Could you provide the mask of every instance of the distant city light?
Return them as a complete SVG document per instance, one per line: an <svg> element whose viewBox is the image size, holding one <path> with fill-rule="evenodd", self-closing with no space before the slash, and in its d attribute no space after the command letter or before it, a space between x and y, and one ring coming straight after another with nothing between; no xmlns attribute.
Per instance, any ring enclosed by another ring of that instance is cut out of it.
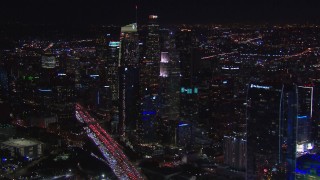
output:
<svg viewBox="0 0 320 180"><path fill-rule="evenodd" d="M188 126L190 124L184 123L180 124L177 126L181 127Z"/></svg>
<svg viewBox="0 0 320 180"><path fill-rule="evenodd" d="M52 90L50 89L37 89L41 92L52 92Z"/></svg>
<svg viewBox="0 0 320 180"><path fill-rule="evenodd" d="M99 77L99 75L93 74L94 75L90 75L90 77Z"/></svg>

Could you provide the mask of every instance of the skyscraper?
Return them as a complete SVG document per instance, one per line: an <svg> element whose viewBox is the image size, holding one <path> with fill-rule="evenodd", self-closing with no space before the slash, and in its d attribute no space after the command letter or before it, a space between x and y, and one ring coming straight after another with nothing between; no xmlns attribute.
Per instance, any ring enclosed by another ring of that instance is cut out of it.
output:
<svg viewBox="0 0 320 180"><path fill-rule="evenodd" d="M159 74L160 66L160 52L159 31L159 26L157 22L157 20L158 16L154 15L150 15L149 18L148 30L146 40L146 51L145 55L141 61L141 75L140 83L142 95L154 95L158 94L159 78L160 72Z"/></svg>
<svg viewBox="0 0 320 180"><path fill-rule="evenodd" d="M268 83L261 84L257 83L251 83L248 88L247 101L247 157L247 179L267 178L269 177L278 178L295 179L296 159L300 153L304 153L313 148L308 124L310 124L310 117L312 114L312 89L307 87L299 87L295 85Z"/></svg>
<svg viewBox="0 0 320 180"><path fill-rule="evenodd" d="M161 58L160 65L160 76L159 87L160 91L159 95L161 99L161 105L159 110L161 118L161 123L159 131L159 135L163 144L172 144L178 141L175 141L175 137L178 138L181 136L175 136L180 128L179 128L178 124L180 119L179 117L180 109L180 72L179 55L175 48L175 42L174 33L168 29L160 29L159 33L160 35Z"/></svg>
<svg viewBox="0 0 320 180"><path fill-rule="evenodd" d="M160 65L160 53L159 30L159 26L157 22L158 16L154 15L149 15L149 22L147 32L146 40L145 45L146 43L145 56L141 59L140 68L140 84L141 106L141 117L140 128L143 133L143 139L147 142L153 142L157 139L156 134L159 116L159 105L160 101L159 92Z"/></svg>
<svg viewBox="0 0 320 180"><path fill-rule="evenodd" d="M118 81L119 83L118 76L119 78L118 67L120 42L116 41L110 41L109 44L108 52L107 65L106 63L107 71L107 84L108 88L110 88L111 101L114 102L118 100L119 98L119 86Z"/></svg>
<svg viewBox="0 0 320 180"><path fill-rule="evenodd" d="M177 50L179 54L180 74L180 116L181 120L190 124L191 128L191 134L188 146L189 145L193 145L194 143L193 129L198 122L199 117L198 110L198 101L199 95L198 97L199 90L198 85L196 81L196 65L197 59L195 55L194 42L194 35L191 29L182 29L175 34L176 46Z"/></svg>
<svg viewBox="0 0 320 180"><path fill-rule="evenodd" d="M312 121L311 121L313 114L313 87L303 86L299 86L298 89L298 102L299 106L298 107L297 128L297 144L296 148L297 154L298 157L313 149L314 145L314 143L312 137L312 131L311 127Z"/></svg>
<svg viewBox="0 0 320 180"><path fill-rule="evenodd" d="M282 93L282 87L280 86L277 87L264 85L250 84L248 91L247 104L247 179L255 179L258 173L266 161L271 164L277 164L280 160L279 155L280 147L279 140L280 134L279 130L280 124L280 113L279 115L281 97Z"/></svg>
<svg viewBox="0 0 320 180"><path fill-rule="evenodd" d="M119 135L125 135L126 130L135 129L136 127L136 122L139 116L138 108L139 90L139 71L138 67L139 53L139 45L137 28L137 24L133 23L122 27L121 30L120 43L119 62L118 67L119 65Z"/></svg>
<svg viewBox="0 0 320 180"><path fill-rule="evenodd" d="M224 136L224 141L223 145L224 153L224 163L235 169L239 170L243 170L245 169L246 161L246 142L242 137L235 135L231 136Z"/></svg>

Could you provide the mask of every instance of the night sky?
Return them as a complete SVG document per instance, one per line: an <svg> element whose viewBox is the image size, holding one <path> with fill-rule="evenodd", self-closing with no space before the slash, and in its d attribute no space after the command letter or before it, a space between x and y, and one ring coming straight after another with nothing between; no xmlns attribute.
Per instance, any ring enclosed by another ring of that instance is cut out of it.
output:
<svg viewBox="0 0 320 180"><path fill-rule="evenodd" d="M181 23L262 23L266 22L275 23L304 23L308 22L313 23L320 23L320 4L319 0L302 0L298 1L280 0L189 0L182 1L178 0L91 0L6 0L0 0L0 18L1 22L19 21L25 23L50 23L73 24L125 24L134 21L135 17L135 4L138 4L140 22L145 20L148 14L158 14L160 18L160 23L164 24Z"/></svg>

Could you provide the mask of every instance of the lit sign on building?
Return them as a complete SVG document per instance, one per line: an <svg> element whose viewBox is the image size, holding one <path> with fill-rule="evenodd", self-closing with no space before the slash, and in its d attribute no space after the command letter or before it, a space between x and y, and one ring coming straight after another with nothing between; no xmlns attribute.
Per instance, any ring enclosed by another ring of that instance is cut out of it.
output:
<svg viewBox="0 0 320 180"><path fill-rule="evenodd" d="M198 92L198 88L194 88L194 93L197 94Z"/></svg>
<svg viewBox="0 0 320 180"><path fill-rule="evenodd" d="M52 90L50 89L37 89L41 92L52 92Z"/></svg>
<svg viewBox="0 0 320 180"><path fill-rule="evenodd" d="M120 46L120 42L118 41L110 41L109 43L109 47L119 47Z"/></svg>
<svg viewBox="0 0 320 180"><path fill-rule="evenodd" d="M149 15L149 19L157 19L159 17L156 15Z"/></svg>
<svg viewBox="0 0 320 180"><path fill-rule="evenodd" d="M90 76L90 77L95 78L95 77L99 77L99 75L93 74L91 75Z"/></svg>
<svg viewBox="0 0 320 180"><path fill-rule="evenodd" d="M190 124L182 123L177 126L181 127L188 126Z"/></svg>
<svg viewBox="0 0 320 180"><path fill-rule="evenodd" d="M308 118L308 116L297 116L298 119L303 119Z"/></svg>
<svg viewBox="0 0 320 180"><path fill-rule="evenodd" d="M196 87L192 89L193 88L187 88L181 87L181 93L194 94L198 94L198 88L196 88Z"/></svg>
<svg viewBox="0 0 320 180"><path fill-rule="evenodd" d="M222 67L223 70L239 70L241 68L237 67Z"/></svg>
<svg viewBox="0 0 320 180"><path fill-rule="evenodd" d="M268 90L273 86L263 86L252 84L251 84L250 88L264 89Z"/></svg>

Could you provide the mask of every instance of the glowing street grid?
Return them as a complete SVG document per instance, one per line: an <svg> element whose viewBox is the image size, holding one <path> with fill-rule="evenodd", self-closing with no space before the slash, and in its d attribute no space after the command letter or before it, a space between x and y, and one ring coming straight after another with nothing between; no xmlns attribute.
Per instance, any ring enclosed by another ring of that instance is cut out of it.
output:
<svg viewBox="0 0 320 180"><path fill-rule="evenodd" d="M139 172L132 164L125 155L121 149L118 143L112 139L110 135L97 123L95 119L91 117L87 111L79 104L76 104L76 116L77 120L88 125L85 129L87 134L94 142L98 147L101 152L106 159L108 164L114 173L119 179L127 180L133 180L144 179Z"/></svg>

